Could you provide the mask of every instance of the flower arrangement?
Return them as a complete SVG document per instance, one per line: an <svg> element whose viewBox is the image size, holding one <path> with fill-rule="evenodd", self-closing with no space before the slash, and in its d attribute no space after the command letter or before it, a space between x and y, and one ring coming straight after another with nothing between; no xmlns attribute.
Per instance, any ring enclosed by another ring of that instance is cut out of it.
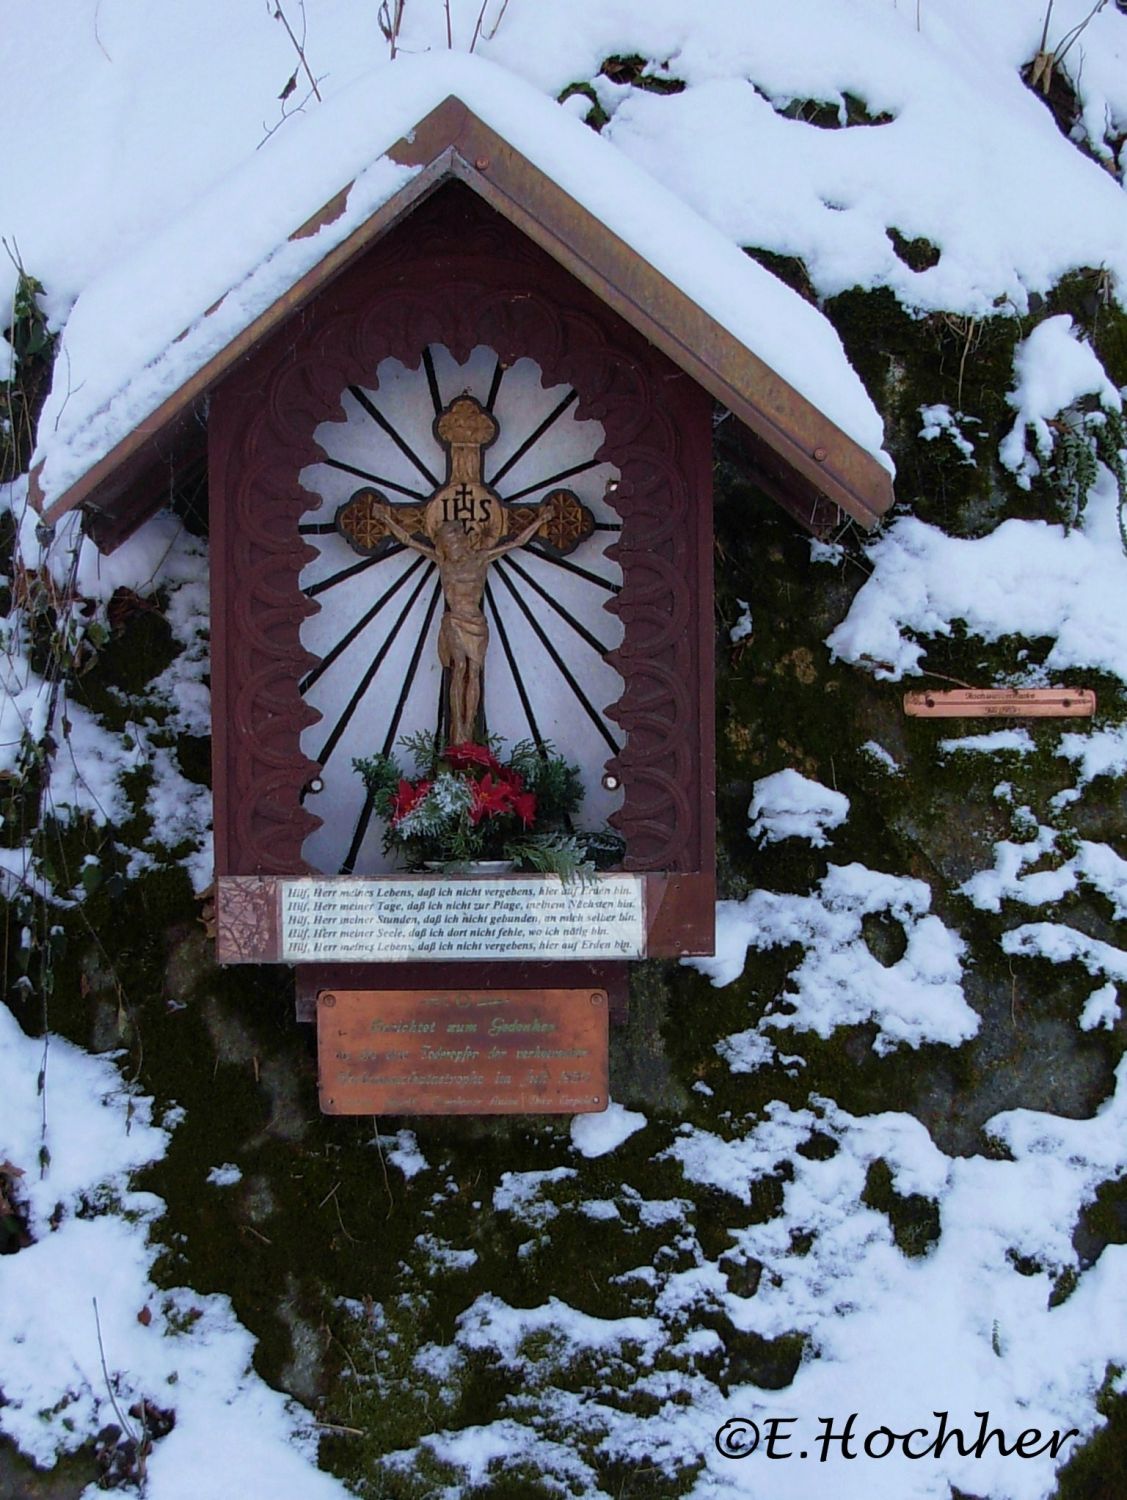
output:
<svg viewBox="0 0 1127 1500"><path fill-rule="evenodd" d="M442 748L431 734L417 734L400 741L413 757L415 776L405 776L393 757L380 754L353 761L372 794L374 810L385 821L384 850L399 852L409 869L437 863L453 870L481 860L503 860L568 879L589 877L594 871L592 843L614 847L618 836L577 835L569 822L582 801L583 790L578 768L553 752L552 747L521 740L502 761L496 744L461 743Z"/></svg>

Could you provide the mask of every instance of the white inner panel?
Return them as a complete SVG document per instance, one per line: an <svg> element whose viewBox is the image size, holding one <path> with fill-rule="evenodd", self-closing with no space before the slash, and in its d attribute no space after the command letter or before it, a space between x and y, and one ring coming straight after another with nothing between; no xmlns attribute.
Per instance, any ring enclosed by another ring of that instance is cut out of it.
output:
<svg viewBox="0 0 1127 1500"><path fill-rule="evenodd" d="M315 436L326 458L360 473L321 462L304 469L300 482L323 499L301 519L307 541L318 553L302 572L300 586L313 592L320 611L302 624L301 643L322 661L303 687L305 699L323 718L302 734L302 750L321 764L321 789L307 794L305 806L324 820L302 848L309 865L326 873L379 874L395 866L382 851L383 824L364 820L365 791L352 759L389 748L412 774L398 741L403 734L438 728L442 678L436 639L444 606L436 567L408 550L373 562L357 553L330 527L337 510L361 487L378 488L392 504L425 501L447 477L446 451L434 435L435 404L424 363L416 371L386 359L361 391L393 431L389 433L350 390L343 393L344 419L322 423ZM622 642L622 624L604 608L621 582L621 570L604 552L617 539L618 515L602 498L616 469L592 462L605 436L600 423L576 420L572 401L531 444L529 440L570 394L567 386L544 387L538 366L526 357L503 371L492 411L501 430L484 455L484 476L503 498L531 504L558 487L573 490L602 527L561 563L522 549L492 564L484 610L490 630L484 698L487 727L506 746L538 735L580 766L587 794L576 827L597 829L621 803L621 792L602 787L605 765L622 733L602 715L622 695L622 679L601 656ZM497 356L481 346L460 366L444 347L431 350L441 406L467 391L485 405L495 380ZM527 450L498 478L505 466L525 444ZM560 477L567 469L591 463L584 471Z"/></svg>

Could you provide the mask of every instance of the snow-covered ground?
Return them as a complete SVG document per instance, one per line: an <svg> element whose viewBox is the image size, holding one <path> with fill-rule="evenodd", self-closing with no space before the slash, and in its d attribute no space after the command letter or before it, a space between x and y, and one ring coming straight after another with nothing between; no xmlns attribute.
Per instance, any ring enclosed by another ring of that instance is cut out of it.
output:
<svg viewBox="0 0 1127 1500"><path fill-rule="evenodd" d="M139 12L125 0L0 1L0 120L8 147L0 180L0 306L15 296L18 264L44 284L43 304L64 342L39 446L66 483L120 434L104 414L137 419L167 390L167 346L224 292L241 318L295 269L303 250L270 255L302 217L354 176L361 186L342 230L398 186L402 173L377 160L414 101L432 102L461 78L472 40L492 110L580 175L604 162L621 195L652 178L704 222L667 251L721 266L743 245L801 259L821 299L855 286L887 289L913 317L1028 317L1065 273L1102 269L1109 298L1127 306L1127 17L1115 3L1096 7L1069 55L1086 155L1020 80L1047 32L1051 48L1089 16L1090 0L709 0L438 0L405 0L394 63L373 2L281 0L305 56L300 59L272 4L207 0ZM622 1320L592 1318L554 1298L517 1308L502 1284L464 1309L452 1342L420 1349L419 1371L443 1380L484 1350L521 1375L531 1336L551 1337L557 1354L626 1360L654 1416L625 1410L598 1387L556 1392L559 1427L602 1430L607 1451L696 1467L691 1494L946 1500L952 1487L993 1500L1044 1500L1077 1442L1102 1425L1095 1401L1109 1367L1127 1368L1127 1267L1119 1244L1084 1266L1071 1230L1101 1184L1127 1173L1127 1077L1120 1063L1113 1093L1085 1120L1013 1108L986 1123L993 1155L948 1156L909 1113L851 1114L824 1096L702 1128L622 1109L576 1122L557 1168L504 1174L490 1211L549 1235L555 1201L628 1151L678 1164L686 1183L747 1206L758 1181L790 1163L779 1213L741 1228L729 1254L761 1267L757 1290L738 1290L686 1230L681 1269L636 1268L653 1310ZM176 1416L147 1459L148 1499L344 1495L344 1484L317 1469L313 1424L251 1370L252 1339L224 1297L153 1285L163 1204L129 1184L176 1130L107 1058L26 1037L0 1005L0 1164L27 1209L32 1244L0 1262L0 1432L44 1466L112 1422L141 1429L147 1404ZM749 954L790 953L783 990L716 1048L736 1080L800 1068L788 1046L867 1023L879 1057L968 1045L981 1024L967 998L968 948L948 916L953 895L987 917L1020 909L999 940L999 955L1081 966L1092 980L1076 1029L1117 1046L1127 951L1036 909L1092 892L1121 920L1127 907L1127 865L1113 846L1027 817L956 890L833 855L856 813L855 797L790 768L758 778L739 837L829 853L824 873L803 893L762 889L719 906L717 955L696 965L719 989L739 979ZM1049 640L1026 685L1094 669L1127 684L1126 577L1115 476L1102 462L1077 525L1011 518L973 539L912 516L913 494L864 554L870 575L827 640L826 658L889 682L920 672L928 638ZM65 738L49 781L53 810L113 829L126 815L122 777L147 767L150 833L124 853L131 876L180 851L198 891L210 878L206 797L178 771L167 737L206 733L206 553L166 515L104 560L64 524L43 556L21 478L6 489L25 567L104 605L117 588L160 592L180 655L146 694L156 716L120 732L54 692L18 606L8 616L0 665L0 774L18 767L22 744ZM1056 313L1022 334L1007 391L1014 425L987 455L972 420L942 404L920 410L922 438L1034 484L1070 421L1087 435L1121 411L1123 395L1072 317ZM457 1431L438 1422L422 1446L485 1483L490 1459L525 1460L563 1494L602 1495L580 1451L507 1415ZM1033 1456L945 1449L924 1459L817 1447L826 1416L866 1433L937 1427L939 1411L971 1435L983 1410L1004 1433L1079 1434ZM784 1390L739 1381L723 1391L702 1372L721 1337L695 1314L705 1305L764 1340L803 1334L808 1352ZM1059 737L1057 822L1099 778L1127 771L1127 730L1106 722ZM842 346L818 311L755 270L762 298L727 315L764 321L760 346L784 361L795 327L833 368ZM895 1192L934 1203L939 1237L907 1256L865 1192L873 1163L887 1162ZM624 1185L573 1203L592 1229L626 1220L680 1223L680 1201L643 1202ZM27 850L2 849L0 867L8 894L76 902ZM1028 734L954 737L940 753L974 761L1031 755ZM637 55L684 89L661 93L602 73L604 59ZM428 1182L427 1152L404 1130L387 1159L406 1182ZM746 1418L765 1435L747 1459L717 1450L716 1430ZM897 929L903 956L878 964L863 939L867 918ZM851 383L839 418L878 448L865 393ZM897 757L876 738L863 747L875 776L901 776ZM200 1165L215 1193L234 1187L239 1167L221 1158ZM768 1458L768 1418L792 1418L781 1445L811 1458ZM751 592L730 637L737 649L753 638L760 605ZM916 271L898 253L890 230L939 253ZM607 117L600 142L580 129L593 98ZM842 118L832 130L801 117L814 101ZM203 333L179 352L198 362L209 350ZM76 615L73 645L101 616ZM678 1385L663 1358L698 1371ZM832 1153L800 1151L816 1135Z"/></svg>

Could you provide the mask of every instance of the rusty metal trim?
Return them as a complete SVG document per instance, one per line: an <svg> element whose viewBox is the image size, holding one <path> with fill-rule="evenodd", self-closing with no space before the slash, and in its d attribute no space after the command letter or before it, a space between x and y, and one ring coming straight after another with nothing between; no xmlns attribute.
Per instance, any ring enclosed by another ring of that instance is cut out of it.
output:
<svg viewBox="0 0 1127 1500"><path fill-rule="evenodd" d="M284 320L293 315L445 179L462 180L668 356L731 411L749 431L751 447L766 449L798 482L802 491L813 491L871 528L894 500L890 476L880 464L723 327L460 102L451 96L387 153L392 160L421 170L357 229L289 289L52 504L44 508L39 465L31 472L31 503L50 521L82 504L105 514L142 475L153 451L173 438L177 424L235 363L247 355ZM292 235L304 238L338 216L348 191L346 186Z"/></svg>

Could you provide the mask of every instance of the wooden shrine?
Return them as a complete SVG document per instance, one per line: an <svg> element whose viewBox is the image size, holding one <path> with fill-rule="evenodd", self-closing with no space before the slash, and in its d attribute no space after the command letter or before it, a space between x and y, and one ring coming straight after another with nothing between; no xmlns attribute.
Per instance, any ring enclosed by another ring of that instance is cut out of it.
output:
<svg viewBox="0 0 1127 1500"><path fill-rule="evenodd" d="M753 479L816 532L847 514L871 526L892 500L887 473L692 300L456 99L447 100L389 153L418 173L47 513L82 504L94 537L111 546L153 508L158 458L192 451L192 415L206 398L212 565L212 672L218 956L222 962L294 965L299 1018L318 1021L323 1109L346 1113L582 1112L607 1105L607 1017L624 1011L630 960L712 952L715 898L713 620L711 491L713 410L718 400L735 415ZM582 883L527 872L489 875L395 870L353 760L425 730L452 744L488 735L554 745L582 768L586 815L615 829L621 848L613 867ZM341 211L343 194L294 235L308 235Z"/></svg>

